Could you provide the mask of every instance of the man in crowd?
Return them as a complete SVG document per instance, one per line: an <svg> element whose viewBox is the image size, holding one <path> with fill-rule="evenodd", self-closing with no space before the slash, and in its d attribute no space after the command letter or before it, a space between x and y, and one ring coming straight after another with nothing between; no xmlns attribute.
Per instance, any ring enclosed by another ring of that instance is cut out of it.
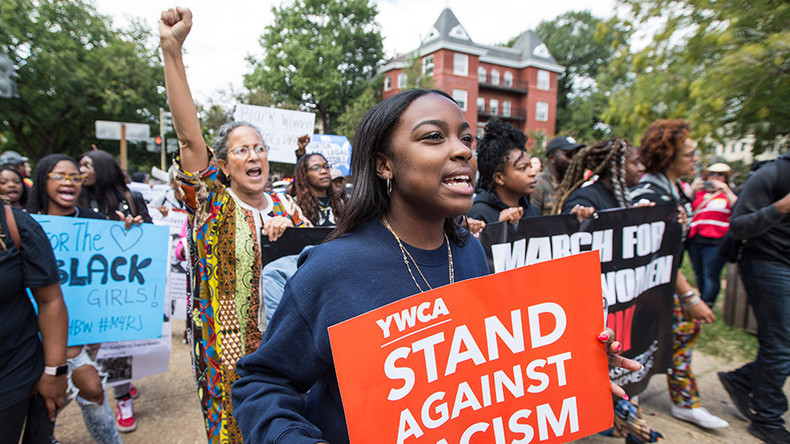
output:
<svg viewBox="0 0 790 444"><path fill-rule="evenodd" d="M530 198L530 203L535 206L541 215L549 215L553 214L554 206L558 189L567 168L570 163L574 153L586 145L577 143L572 137L556 137L549 142L546 152L548 162L545 169L537 176L537 181L536 188Z"/></svg>
<svg viewBox="0 0 790 444"><path fill-rule="evenodd" d="M790 152L782 157L760 168L747 180L732 213L730 229L737 239L745 239L740 267L744 285L758 321L759 350L756 360L734 371L718 373L719 378L739 411L751 421L748 430L751 434L769 443L790 443L790 433L785 426L782 416L788 409L788 403L783 391L783 387L790 372L790 291L790 232Z"/></svg>

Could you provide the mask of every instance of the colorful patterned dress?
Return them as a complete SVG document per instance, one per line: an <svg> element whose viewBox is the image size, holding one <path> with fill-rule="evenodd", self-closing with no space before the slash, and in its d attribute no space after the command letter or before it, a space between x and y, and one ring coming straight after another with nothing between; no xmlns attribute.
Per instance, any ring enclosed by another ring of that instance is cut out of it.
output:
<svg viewBox="0 0 790 444"><path fill-rule="evenodd" d="M192 348L192 360L209 443L242 443L242 436L233 417L230 393L231 386L238 378L235 367L238 359L257 349L266 323L265 310L260 302L261 288L260 284L261 260L259 241L262 225L274 216L287 216L298 228L304 225L300 210L287 195L279 194L267 194L268 208L262 212L241 202L229 188L217 181L218 169L211 152L209 166L198 174L182 171L178 158L175 163L179 166L178 182L183 193L183 200L190 214L191 235L190 248L192 282L188 310L191 316L188 323L189 341Z"/></svg>

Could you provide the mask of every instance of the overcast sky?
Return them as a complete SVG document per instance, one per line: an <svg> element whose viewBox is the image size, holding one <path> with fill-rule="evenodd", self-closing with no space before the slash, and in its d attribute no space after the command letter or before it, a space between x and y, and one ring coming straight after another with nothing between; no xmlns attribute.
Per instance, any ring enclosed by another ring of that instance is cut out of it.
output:
<svg viewBox="0 0 790 444"><path fill-rule="evenodd" d="M379 11L377 20L381 27L386 58L417 48L421 36L426 35L444 7L450 7L473 41L485 44L501 44L528 29L534 29L542 20L551 19L567 11L587 9L601 18L613 15L615 0L427 0L376 0ZM189 81L197 100L202 101L216 95L216 91L229 88L240 89L243 75L251 70L245 59L248 54L259 55L264 53L257 40L272 19L271 6L281 4L281 0L192 0L181 4L193 10L193 27L185 45L187 52L185 59ZM116 26L125 27L130 17L141 17L154 29L158 29L157 21L162 10L167 7L167 3L157 0L120 1L116 0L95 0L98 11L112 17Z"/></svg>

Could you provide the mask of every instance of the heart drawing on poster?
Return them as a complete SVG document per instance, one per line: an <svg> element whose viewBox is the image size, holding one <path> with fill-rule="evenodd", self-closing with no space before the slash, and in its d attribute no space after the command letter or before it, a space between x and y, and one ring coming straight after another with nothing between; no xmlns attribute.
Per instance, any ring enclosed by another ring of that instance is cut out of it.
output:
<svg viewBox="0 0 790 444"><path fill-rule="evenodd" d="M140 226L134 226L127 230L125 230L121 225L116 225L110 228L110 232L113 239L120 249L125 252L135 246L139 242L144 232Z"/></svg>

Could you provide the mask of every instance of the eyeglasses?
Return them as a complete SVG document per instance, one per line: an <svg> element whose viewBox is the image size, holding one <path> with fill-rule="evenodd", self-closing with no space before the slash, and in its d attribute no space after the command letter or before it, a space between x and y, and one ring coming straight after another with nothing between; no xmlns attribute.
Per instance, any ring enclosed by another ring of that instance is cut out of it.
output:
<svg viewBox="0 0 790 444"><path fill-rule="evenodd" d="M331 168L331 166L327 164L323 164L325 165L314 165L307 168L309 171L313 172L318 171L322 169L329 171Z"/></svg>
<svg viewBox="0 0 790 444"><path fill-rule="evenodd" d="M260 157L266 156L269 151L269 147L260 145L251 148L246 146L241 146L230 149L227 151L237 157L243 158L248 156L251 151L253 151Z"/></svg>
<svg viewBox="0 0 790 444"><path fill-rule="evenodd" d="M50 172L47 176L49 179L60 182L70 181L76 184L81 184L86 180L83 176L79 174L68 174L56 173Z"/></svg>
<svg viewBox="0 0 790 444"><path fill-rule="evenodd" d="M685 157L692 158L699 156L699 151L697 150L695 150L689 153L685 153L681 154Z"/></svg>

